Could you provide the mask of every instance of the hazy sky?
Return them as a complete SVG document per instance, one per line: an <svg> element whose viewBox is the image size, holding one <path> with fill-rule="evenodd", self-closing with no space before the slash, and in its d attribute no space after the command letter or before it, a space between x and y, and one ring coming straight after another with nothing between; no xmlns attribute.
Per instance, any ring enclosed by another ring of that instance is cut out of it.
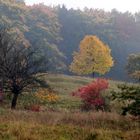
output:
<svg viewBox="0 0 140 140"><path fill-rule="evenodd" d="M109 11L114 8L118 9L118 10L123 12L128 11L135 12L140 11L140 0L26 0L24 1L28 4L41 3L43 3L47 5L53 5L51 6L59 4L61 5L64 4L67 6L65 7L72 8L70 7L77 8L84 8L85 6L91 8L91 7L94 8L98 8L103 9L108 11L109 9Z"/></svg>

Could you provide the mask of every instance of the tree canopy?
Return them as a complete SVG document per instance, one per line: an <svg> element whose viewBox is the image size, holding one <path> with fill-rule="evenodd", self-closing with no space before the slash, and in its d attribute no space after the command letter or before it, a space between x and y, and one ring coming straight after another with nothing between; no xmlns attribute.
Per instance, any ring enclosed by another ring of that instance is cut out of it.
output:
<svg viewBox="0 0 140 140"><path fill-rule="evenodd" d="M40 50L40 54L38 55L45 55L48 62L48 70L53 71L62 70L65 66L63 62L63 59L65 59L64 54L60 52L58 47L57 44L61 39L61 35L59 34L60 30L60 25L58 21L57 15L54 9L50 7L46 6L42 4L39 4L31 6L26 6L24 2L20 2L15 0L1 0L0 3L0 20L1 18L0 25L2 27L9 27L14 29L12 30L18 29L23 35L26 40L31 44L32 48Z"/></svg>
<svg viewBox="0 0 140 140"><path fill-rule="evenodd" d="M104 74L110 70L110 66L111 68L113 65L113 60L111 56L111 51L108 46L103 43L98 37L90 35L88 35L80 42L80 46L79 52L75 52L74 55L73 61L71 65L70 66L70 70L78 74L88 74L95 73Z"/></svg>
<svg viewBox="0 0 140 140"><path fill-rule="evenodd" d="M25 39L29 41L33 48L41 48L40 55L44 55L49 58L48 65L49 71L60 71L67 67L65 73L69 73L68 68L73 58L72 53L78 50L79 43L85 36L89 34L98 36L103 42L109 46L112 51L112 55L115 61L115 65L105 76L115 79L122 80L128 80L128 75L125 69L125 65L127 64L127 58L129 54L134 53L140 52L140 48L139 46L140 42L139 38L140 34L140 12L133 14L127 11L123 13L118 11L115 9L109 12L99 9L90 9L86 8L83 10L68 9L64 6L58 6L54 7L46 6L43 4L39 4L31 6L27 6L24 1L12 0L0 0L0 26L9 26L14 29L17 28L23 35Z"/></svg>
<svg viewBox="0 0 140 140"><path fill-rule="evenodd" d="M70 66L71 60L72 62L73 57L72 55L73 51L77 51L79 43L84 37L85 36L89 34L98 36L104 43L109 45L111 50L112 50L112 55L115 61L115 64L113 68L104 76L119 80L128 80L128 76L126 70L125 71L125 66L127 62L127 58L130 53L133 53L140 52L140 48L139 46L140 42L139 38L140 34L140 23L139 21L140 13L137 13L133 14L128 11L123 13L118 11L114 9L110 12L105 12L104 10L98 9L91 9L85 8L84 11L72 9L68 9L65 6L61 7L57 7L59 20L62 26L61 34L64 40L60 42L59 47L62 52L67 56L66 64Z"/></svg>

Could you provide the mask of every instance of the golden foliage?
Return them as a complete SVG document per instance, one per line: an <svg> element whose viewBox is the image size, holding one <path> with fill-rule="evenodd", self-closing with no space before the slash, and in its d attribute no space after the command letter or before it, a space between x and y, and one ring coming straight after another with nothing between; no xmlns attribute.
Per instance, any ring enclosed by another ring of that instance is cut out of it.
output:
<svg viewBox="0 0 140 140"><path fill-rule="evenodd" d="M108 46L101 41L98 37L90 35L87 35L80 43L80 48L79 52L74 52L74 56L73 61L70 66L70 70L75 73L80 74L89 74L95 72L100 74L104 74L110 70L110 66L111 68L113 65L113 58L111 56L111 51Z"/></svg>
<svg viewBox="0 0 140 140"><path fill-rule="evenodd" d="M42 101L47 101L51 103L54 102L58 101L59 97L59 96L54 93L55 92L48 90L50 89L45 89L41 88L43 89L39 89L37 93L35 94L37 98L38 98Z"/></svg>

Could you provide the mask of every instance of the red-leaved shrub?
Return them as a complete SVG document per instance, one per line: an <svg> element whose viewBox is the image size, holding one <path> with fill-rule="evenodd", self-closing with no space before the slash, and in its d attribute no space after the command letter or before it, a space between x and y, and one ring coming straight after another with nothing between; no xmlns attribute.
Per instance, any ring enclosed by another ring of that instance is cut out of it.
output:
<svg viewBox="0 0 140 140"><path fill-rule="evenodd" d="M77 96L81 98L83 103L82 108L82 109L87 110L93 109L100 110L104 110L105 102L104 98L102 97L101 92L107 89L108 89L109 84L107 80L106 79L102 79L100 78L87 85L80 88L76 91L72 93L73 96Z"/></svg>

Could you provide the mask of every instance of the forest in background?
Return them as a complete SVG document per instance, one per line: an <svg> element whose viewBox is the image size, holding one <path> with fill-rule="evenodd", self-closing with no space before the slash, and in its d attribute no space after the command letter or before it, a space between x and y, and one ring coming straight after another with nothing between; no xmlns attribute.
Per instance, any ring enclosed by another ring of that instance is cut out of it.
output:
<svg viewBox="0 0 140 140"><path fill-rule="evenodd" d="M133 14L128 12L122 13L114 9L110 13L99 9L90 9L86 8L83 10L68 9L64 6L49 7L43 4L39 4L31 6L27 6L23 0L0 0L0 139L5 140L25 140L29 139L36 140L89 140L139 140L140 136L140 95L140 48L139 46L140 42L139 38L140 32L140 13ZM74 73L83 75L81 76L71 75ZM105 74L105 78L96 74ZM136 81L129 82L129 77ZM87 78L84 74L88 75Z"/></svg>
<svg viewBox="0 0 140 140"><path fill-rule="evenodd" d="M124 80L128 80L128 75L125 68L129 54L134 53L140 52L140 38L140 13L133 14L129 12L122 13L114 9L110 12L106 12L102 10L98 9L90 9L86 8L83 10L68 9L64 6L49 7L42 4L30 6L25 5L25 3L21 1L13 0L0 0L0 27L7 26L12 28L23 36L23 38L29 42L34 49L38 48L40 51L40 55L45 55L47 60L46 65L47 71L64 73L71 74L69 71L69 66L72 60L73 54L74 51L78 50L79 44L85 35L95 35L99 37L104 43L108 44L112 51L112 55L114 59L115 63L114 67L111 70L106 76L111 79Z"/></svg>

